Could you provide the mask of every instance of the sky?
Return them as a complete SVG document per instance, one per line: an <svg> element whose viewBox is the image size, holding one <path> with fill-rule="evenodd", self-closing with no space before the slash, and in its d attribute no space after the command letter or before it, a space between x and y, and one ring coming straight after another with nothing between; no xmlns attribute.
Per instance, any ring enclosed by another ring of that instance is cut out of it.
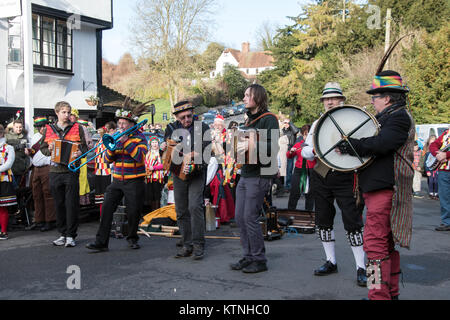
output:
<svg viewBox="0 0 450 320"><path fill-rule="evenodd" d="M240 50L242 42L250 42L251 50L256 48L256 35L257 31L266 20L273 24L281 27L293 24L286 16L297 16L301 10L301 5L308 2L304 0L218 0L218 9L215 15L215 24L209 42L218 42L227 47ZM114 8L114 28L103 32L103 57L110 62L117 63L124 53L129 52L133 54L130 43L130 27L132 19L134 15L134 10L137 0L113 0Z"/></svg>

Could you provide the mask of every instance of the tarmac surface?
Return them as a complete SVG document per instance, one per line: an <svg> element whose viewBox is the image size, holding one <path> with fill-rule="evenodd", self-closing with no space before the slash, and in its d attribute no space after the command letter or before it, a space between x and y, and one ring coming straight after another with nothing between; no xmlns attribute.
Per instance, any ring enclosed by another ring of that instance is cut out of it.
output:
<svg viewBox="0 0 450 320"><path fill-rule="evenodd" d="M0 242L0 300L7 300L206 300L210 301L219 300L360 300L367 296L367 289L356 286L356 268L351 250L345 235L339 210L335 222L337 260L339 273L324 277L315 277L312 271L326 261L321 243L315 234L289 234L278 240L266 243L269 272L250 275L231 270L228 265L241 259L241 248L239 240L208 240L204 260L195 262L192 258L174 259L177 239L154 237L141 237L142 248L138 250L129 249L125 240L111 239L109 252L93 254L84 248L86 244L93 241L98 227L98 222L80 224L76 248L53 247L52 242L59 236L55 230L47 233L19 231L10 233L10 240ZM450 298L450 232L437 232L433 229L440 224L440 209L438 200L414 199L414 229L411 250L400 249L404 286L400 286L402 300L446 300ZM229 225L209 234L239 236L239 229ZM280 208L287 208L288 197L274 198L274 205ZM304 203L301 199L298 208L302 210Z"/></svg>

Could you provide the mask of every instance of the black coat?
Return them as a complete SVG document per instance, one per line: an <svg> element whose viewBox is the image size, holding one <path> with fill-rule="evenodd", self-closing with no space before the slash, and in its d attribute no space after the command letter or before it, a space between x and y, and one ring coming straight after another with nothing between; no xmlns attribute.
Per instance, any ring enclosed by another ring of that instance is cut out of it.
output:
<svg viewBox="0 0 450 320"><path fill-rule="evenodd" d="M373 137L360 139L360 140L349 138L349 140L355 148L359 155L365 157L370 156L374 156L374 161L366 168L362 170L359 176L360 187L364 193L376 191L384 189L393 189L395 184L394 163L394 155L407 141L412 123L410 118L404 106L398 105L394 105L389 107L379 114L376 117L381 126L379 134Z"/></svg>

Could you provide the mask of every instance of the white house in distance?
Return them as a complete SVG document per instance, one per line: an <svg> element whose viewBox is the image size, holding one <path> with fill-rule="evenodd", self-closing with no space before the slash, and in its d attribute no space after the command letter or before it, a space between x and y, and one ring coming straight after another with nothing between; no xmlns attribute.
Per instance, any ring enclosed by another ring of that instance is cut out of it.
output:
<svg viewBox="0 0 450 320"><path fill-rule="evenodd" d="M0 122L3 124L13 118L17 111L22 110L27 127L32 125L32 116L54 116L53 110L56 102L64 100L80 111L80 115L85 119L95 119L98 109L88 105L85 100L91 96L97 96L102 83L102 31L113 27L113 4L111 0L0 0Z"/></svg>
<svg viewBox="0 0 450 320"><path fill-rule="evenodd" d="M255 79L257 75L266 70L275 68L273 57L266 52L250 52L250 43L246 42L242 44L242 51L226 48L216 63L216 69L210 73L210 78L215 78L220 75L223 75L223 72L226 65L232 65L237 67L248 80Z"/></svg>

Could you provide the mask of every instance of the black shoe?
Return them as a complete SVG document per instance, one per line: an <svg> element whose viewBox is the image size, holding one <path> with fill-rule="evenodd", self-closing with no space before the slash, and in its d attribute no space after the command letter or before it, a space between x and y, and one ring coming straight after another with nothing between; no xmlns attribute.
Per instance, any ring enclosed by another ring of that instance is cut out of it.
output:
<svg viewBox="0 0 450 320"><path fill-rule="evenodd" d="M104 252L109 251L108 247L105 247L95 243L90 243L86 245L86 248L93 251L98 252Z"/></svg>
<svg viewBox="0 0 450 320"><path fill-rule="evenodd" d="M202 260L204 257L204 247L194 247L193 253L194 257L193 256L194 260Z"/></svg>
<svg viewBox="0 0 450 320"><path fill-rule="evenodd" d="M359 268L357 272L357 285L361 287L367 287L367 281L366 270L362 268Z"/></svg>
<svg viewBox="0 0 450 320"><path fill-rule="evenodd" d="M130 248L134 250L137 250L141 248L139 244L137 243L130 243L129 245L129 249Z"/></svg>
<svg viewBox="0 0 450 320"><path fill-rule="evenodd" d="M325 264L318 269L314 271L314 275L319 276L325 276L333 273L337 273L338 272L337 263L336 265L331 263L330 261L327 261Z"/></svg>
<svg viewBox="0 0 450 320"><path fill-rule="evenodd" d="M176 242L176 247L181 248L183 247L183 242L184 241L180 240Z"/></svg>
<svg viewBox="0 0 450 320"><path fill-rule="evenodd" d="M182 247L177 253L175 257L176 258L183 258L190 257L192 255L193 251L193 249L191 248Z"/></svg>
<svg viewBox="0 0 450 320"><path fill-rule="evenodd" d="M436 228L434 229L437 231L450 231L450 225L442 225Z"/></svg>
<svg viewBox="0 0 450 320"><path fill-rule="evenodd" d="M132 240L130 239L128 240L127 240L129 245L129 249L130 248L134 250L140 249L140 245L138 244L136 240Z"/></svg>
<svg viewBox="0 0 450 320"><path fill-rule="evenodd" d="M43 224L41 223L35 223L25 228L25 231L32 231L39 228L43 227Z"/></svg>
<svg viewBox="0 0 450 320"><path fill-rule="evenodd" d="M50 231L54 229L54 224L50 223L46 223L41 227L40 231L42 232L46 232Z"/></svg>
<svg viewBox="0 0 450 320"><path fill-rule="evenodd" d="M254 261L249 264L249 265L242 269L243 272L246 273L257 273L264 272L268 270L267 265L265 262L258 261Z"/></svg>
<svg viewBox="0 0 450 320"><path fill-rule="evenodd" d="M248 261L245 257L238 262L230 265L231 269L236 271L240 271L251 264L253 262L249 260Z"/></svg>

